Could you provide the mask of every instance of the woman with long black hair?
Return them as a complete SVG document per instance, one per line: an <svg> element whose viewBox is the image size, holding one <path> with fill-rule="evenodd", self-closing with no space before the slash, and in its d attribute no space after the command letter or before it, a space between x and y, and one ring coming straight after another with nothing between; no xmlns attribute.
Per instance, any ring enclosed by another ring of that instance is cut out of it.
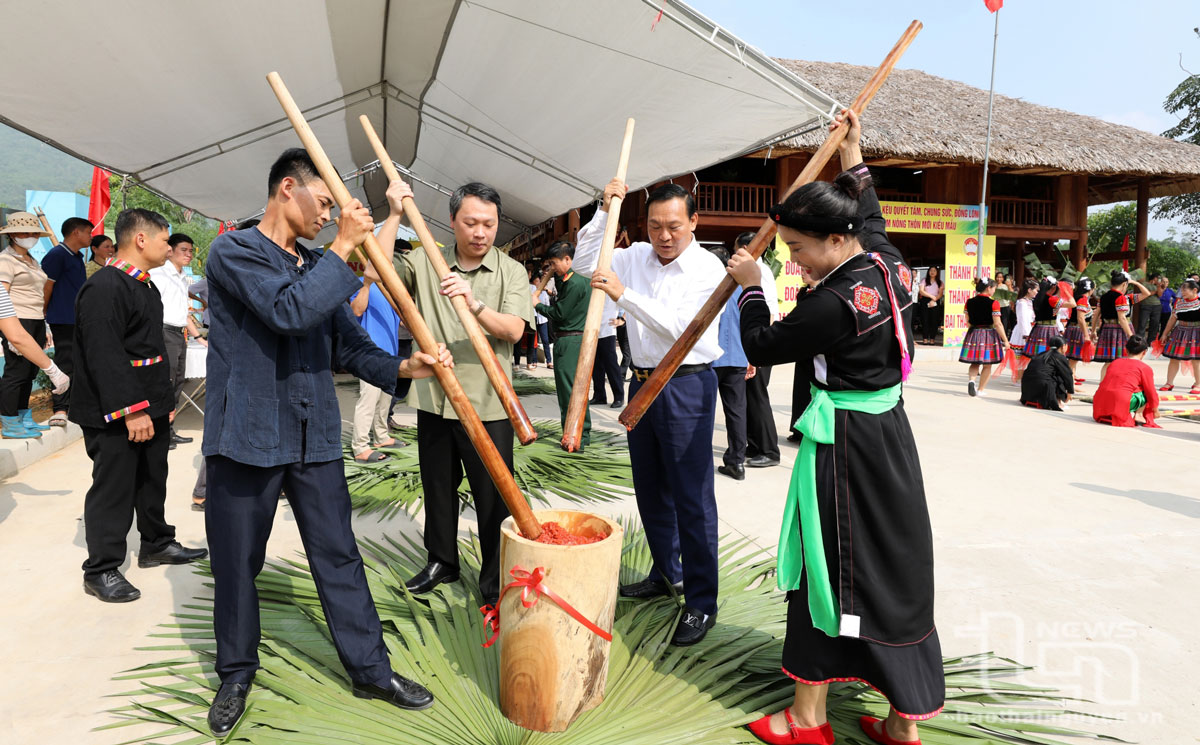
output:
<svg viewBox="0 0 1200 745"><path fill-rule="evenodd" d="M1030 360L1047 350L1049 340L1057 335L1057 313L1060 308L1075 308L1074 298L1064 293L1053 277L1046 277L1039 283L1038 294L1033 300L1034 324L1031 331L1027 334L1022 352L1023 357Z"/></svg>
<svg viewBox="0 0 1200 745"><path fill-rule="evenodd" d="M919 302L923 344L935 344L939 329L943 322L944 318L942 301L944 293L944 284L939 267L931 266L927 271L926 277L919 289Z"/></svg>
<svg viewBox="0 0 1200 745"><path fill-rule="evenodd" d="M761 274L751 255L741 249L727 269L744 289L740 302L742 343L751 365L795 363L810 376L812 399L797 425L802 439L785 508L778 554L777 585L788 593L788 622L782 669L797 682L792 706L750 724L751 732L767 743L831 745L834 737L824 710L830 681L861 679L880 691L892 705L886 720L862 716L859 726L877 743L918 742L917 722L938 715L944 703L944 679L940 645L933 617L934 587L932 536L918 455L900 392L911 368L911 271L887 236L880 206L859 148L860 128L856 114L844 110L833 125L850 127L840 150L843 172L832 182L814 182L798 189L769 211L795 262L809 270L816 283L787 317L773 324L760 286Z"/></svg>
<svg viewBox="0 0 1200 745"><path fill-rule="evenodd" d="M995 280L977 279L976 284L977 295L966 301L964 309L970 327L964 338L959 361L970 365L968 372L968 395L973 396L986 396L985 389L991 375L993 365L999 364L1003 359L1007 341L999 303L993 298L997 285Z"/></svg>
<svg viewBox="0 0 1200 745"><path fill-rule="evenodd" d="M1145 287L1121 270L1114 270L1110 276L1110 289L1100 298L1098 315L1093 317L1093 330L1099 330L1096 334L1096 349L1094 361L1104 362L1101 373L1102 381L1112 361L1125 357L1127 353L1126 344L1133 331L1129 318L1132 306L1151 294ZM1126 294L1130 284L1134 285L1141 291L1135 298L1131 298Z"/></svg>
<svg viewBox="0 0 1200 745"><path fill-rule="evenodd" d="M1200 394L1200 283L1189 279L1182 283L1180 295L1161 335L1161 341L1164 346L1163 355L1169 358L1166 384L1158 390L1165 391L1172 391L1175 378L1182 364L1190 365L1193 383L1190 393L1194 395Z"/></svg>
<svg viewBox="0 0 1200 745"><path fill-rule="evenodd" d="M1075 303L1073 323L1069 323L1063 334L1064 346L1062 353L1067 359L1075 387L1082 384L1086 381L1077 375L1077 363L1090 361L1085 354L1085 347L1089 341L1094 344L1095 340L1092 332L1091 323L1094 312L1090 302L1090 295L1095 287L1094 280L1082 276L1075 284L1074 295Z"/></svg>

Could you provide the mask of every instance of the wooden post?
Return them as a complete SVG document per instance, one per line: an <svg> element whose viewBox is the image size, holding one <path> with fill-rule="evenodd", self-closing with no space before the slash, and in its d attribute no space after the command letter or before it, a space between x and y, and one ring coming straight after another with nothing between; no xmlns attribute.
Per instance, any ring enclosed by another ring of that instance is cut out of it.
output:
<svg viewBox="0 0 1200 745"><path fill-rule="evenodd" d="M54 244L52 245L56 245L60 242L53 229L50 225L46 216L39 205L35 210L36 215L42 225L44 230L50 234L49 236Z"/></svg>
<svg viewBox="0 0 1200 745"><path fill-rule="evenodd" d="M1083 271L1086 266L1084 243L1078 239L1070 239L1070 249L1069 253L1072 266L1078 271Z"/></svg>
<svg viewBox="0 0 1200 745"><path fill-rule="evenodd" d="M473 348L514 427L514 431L523 446L536 439L537 435L530 420L513 388L512 381L504 370L482 327L462 296L455 296L450 302L466 332ZM425 253L439 278L443 278L451 271L445 260L413 199L406 197L403 201L404 212L423 247ZM360 121L385 174L389 181L400 180L401 177L367 116L361 114Z"/></svg>
<svg viewBox="0 0 1200 745"><path fill-rule="evenodd" d="M445 391L447 397L522 533L533 540L542 533L540 523L534 518L528 504L452 370L441 365L434 365L433 373ZM403 319L421 350L435 357L438 353L438 343L417 309L414 301L380 247L373 234L368 233L363 248L380 276L382 286L398 306ZM292 125L340 209L351 200L350 194L277 72L270 72L267 79Z"/></svg>
<svg viewBox="0 0 1200 745"><path fill-rule="evenodd" d="M546 732L562 732L582 713L599 705L604 697L611 644L589 630L544 594L530 608L524 608L518 587L505 592L500 603L500 709L507 718L525 729ZM611 634L615 613L623 538L622 526L611 520L584 512L543 510L535 514L538 521L554 521L578 536L608 535L602 541L573 547L532 542L515 533L511 518L501 525L501 583L509 582L514 567L530 572L542 567L545 571L544 585L599 628Z"/></svg>
<svg viewBox="0 0 1200 745"><path fill-rule="evenodd" d="M698 313L629 402L619 417L619 421L630 430L637 424L711 323L717 318L736 289L738 284L727 275ZM900 58L922 27L919 21L914 20L866 84L850 107L860 116L881 87ZM781 201L793 191L815 180L845 138L848 127L842 126L831 132L823 144L808 162ZM764 220L747 250L755 259L760 258L776 234L776 224L768 218Z"/></svg>
<svg viewBox="0 0 1200 745"><path fill-rule="evenodd" d="M1023 296L1021 289L1025 278L1025 256L1028 247L1026 239L1017 239L1017 250L1016 260L1014 265L1016 277L1014 281L1014 288L1018 295L1018 299ZM1013 307L1015 313L1015 300Z"/></svg>
<svg viewBox="0 0 1200 745"><path fill-rule="evenodd" d="M1148 178L1141 178L1138 183L1136 210L1136 229L1134 259L1135 267L1145 273L1147 266L1148 216L1149 182Z"/></svg>
<svg viewBox="0 0 1200 745"><path fill-rule="evenodd" d="M589 392L603 311L608 297L602 289L592 288L588 308L561 445L567 452L576 452L580 446L589 397ZM614 246L620 222L621 197L612 197L610 203L599 256L595 271L609 271ZM635 122L629 117L626 126L615 177L623 182L626 176Z"/></svg>

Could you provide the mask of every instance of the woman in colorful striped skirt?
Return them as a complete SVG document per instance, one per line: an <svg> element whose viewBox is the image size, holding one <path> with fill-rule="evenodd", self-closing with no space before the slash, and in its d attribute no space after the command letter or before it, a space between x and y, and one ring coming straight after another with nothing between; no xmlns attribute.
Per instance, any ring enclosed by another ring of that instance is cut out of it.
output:
<svg viewBox="0 0 1200 745"><path fill-rule="evenodd" d="M1039 283L1038 293L1033 302L1034 318L1034 325L1026 337L1022 355L1028 360L1047 350L1049 339L1058 335L1057 324L1057 313L1060 308L1075 308L1075 299L1064 294L1054 277L1047 277Z"/></svg>
<svg viewBox="0 0 1200 745"><path fill-rule="evenodd" d="M1098 328L1094 361L1104 362L1100 376L1102 381L1111 361L1126 357L1126 343L1133 332L1129 319L1132 306L1151 294L1145 287L1121 270L1113 270L1110 279L1110 288L1101 298L1099 304L1099 315L1093 319L1094 331ZM1131 298L1126 294L1131 283L1141 291L1137 298Z"/></svg>
<svg viewBox="0 0 1200 745"><path fill-rule="evenodd" d="M1161 336L1164 347L1163 354L1170 359L1167 372L1167 383L1158 390L1170 391L1174 388L1173 383L1182 363L1190 364L1193 378L1190 394L1200 394L1200 283L1190 279L1183 282L1179 299Z"/></svg>
<svg viewBox="0 0 1200 745"><path fill-rule="evenodd" d="M1076 304L1074 311L1074 323L1069 324L1063 334L1065 345L1062 353L1067 358L1075 387L1086 382L1076 374L1077 366L1080 361L1088 362L1084 355L1084 348L1089 341L1094 342L1091 326L1094 310L1091 304L1091 294L1095 288L1094 280L1082 276L1076 283L1074 293Z"/></svg>
<svg viewBox="0 0 1200 745"><path fill-rule="evenodd" d="M1002 362L1007 342L1000 304L993 298L997 285L995 280L977 279L976 284L977 295L966 301L964 308L968 319L969 329L964 338L959 361L970 365L968 372L968 395L973 396L986 396L985 389L991 375L992 366Z"/></svg>

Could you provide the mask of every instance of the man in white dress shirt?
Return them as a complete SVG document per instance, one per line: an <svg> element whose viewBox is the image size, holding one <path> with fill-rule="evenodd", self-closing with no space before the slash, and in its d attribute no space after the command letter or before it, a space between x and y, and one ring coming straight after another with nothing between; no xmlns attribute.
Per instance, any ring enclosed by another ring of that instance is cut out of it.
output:
<svg viewBox="0 0 1200 745"><path fill-rule="evenodd" d="M686 604L671 643L682 646L700 642L716 619L718 586L717 523L712 456L717 380L711 363L722 354L718 341L718 323L712 323L686 357L681 366L628 437L636 498L655 566L642 582L620 587L623 596L641 598L670 594L669 584L686 596ZM578 234L573 269L591 278L593 287L601 288L626 314L634 375L628 394L633 396L726 275L723 264L694 239L697 217L691 193L676 184L668 184L651 191L647 200L649 242L637 242L613 255L611 271L595 270L611 198L625 195L626 185L616 178L605 187L603 207Z"/></svg>
<svg viewBox="0 0 1200 745"><path fill-rule="evenodd" d="M189 313L189 286L182 270L191 262L194 252L194 240L186 234L174 233L168 239L169 250L167 263L150 271L151 281L159 292L163 305L163 332L167 353L167 362L174 391L175 408L178 409L179 398L184 382L187 344L185 334L198 338L199 332ZM192 442L193 438L180 436L171 426L169 449L175 449L178 444Z"/></svg>

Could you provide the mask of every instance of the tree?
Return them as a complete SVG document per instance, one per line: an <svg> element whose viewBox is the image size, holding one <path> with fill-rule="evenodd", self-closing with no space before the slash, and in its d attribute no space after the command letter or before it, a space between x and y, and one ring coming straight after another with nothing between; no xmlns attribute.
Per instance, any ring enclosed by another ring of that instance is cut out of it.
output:
<svg viewBox="0 0 1200 745"><path fill-rule="evenodd" d="M197 273L203 275L209 246L216 236L220 225L217 221L198 215L183 207L150 191L132 180L125 184L122 176L114 175L110 177L112 204L105 221L105 233L114 237L115 222L124 202L124 208L141 208L154 211L162 215L170 224L172 232L183 232L194 239L195 253L192 266ZM83 187L79 193L88 194L91 188Z"/></svg>
<svg viewBox="0 0 1200 745"><path fill-rule="evenodd" d="M1168 96L1164 102L1164 109L1169 113L1180 117L1179 123L1164 132L1163 136L1185 142L1200 145L1200 75L1190 73ZM1157 217L1176 219L1191 229L1191 237L1200 239L1200 192L1162 198L1154 207L1154 212ZM1200 38L1200 28L1195 28L1195 32Z"/></svg>

